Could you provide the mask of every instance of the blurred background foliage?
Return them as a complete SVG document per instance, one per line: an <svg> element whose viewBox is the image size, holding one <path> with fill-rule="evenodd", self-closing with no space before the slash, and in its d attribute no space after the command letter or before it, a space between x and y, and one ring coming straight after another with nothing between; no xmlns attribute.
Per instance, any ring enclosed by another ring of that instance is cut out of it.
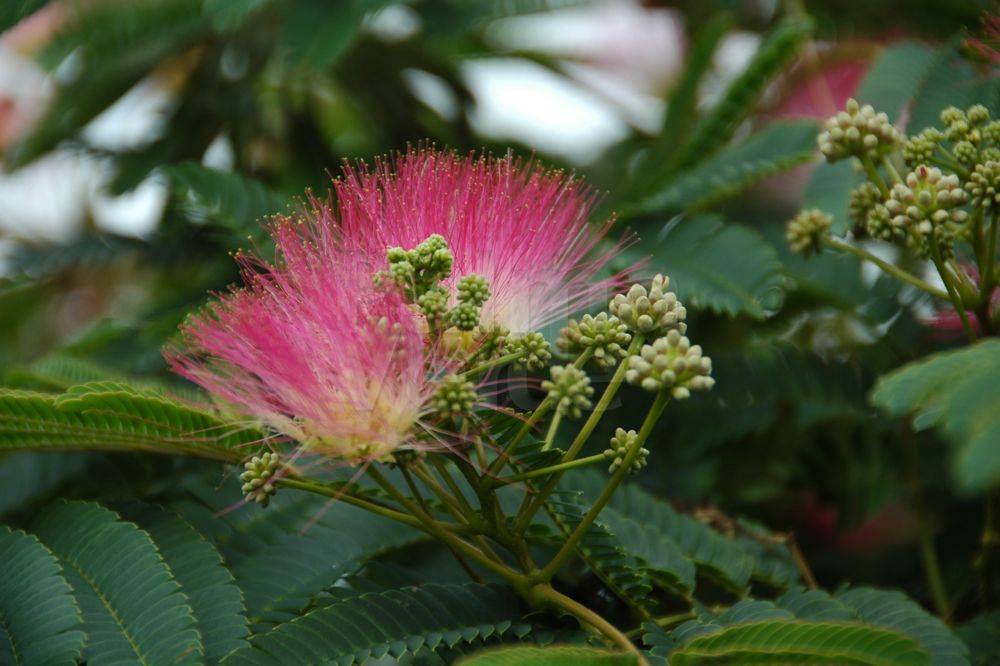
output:
<svg viewBox="0 0 1000 666"><path fill-rule="evenodd" d="M717 390L667 411L641 483L687 508L715 506L796 535L823 586L845 581L902 587L918 599L928 599L916 543L932 534L960 617L976 604L970 561L982 520L981 501L952 482L949 447L932 432L911 433L905 421L880 417L867 399L875 378L929 352L962 344L957 326L928 302L847 258L828 254L805 261L785 249L782 225L803 203L827 210L845 230L847 194L860 177L847 162L814 172L817 124L854 94L915 131L930 123L943 106L983 103L1000 116L996 53L980 22L988 0L845 1L549 2L522 0L343 0L14 0L0 9L0 128L5 174L0 177L0 378L9 386L57 390L90 378L117 377L173 382L158 351L184 316L237 278L230 251L261 243L260 218L297 207L308 188L322 197L343 159L362 159L422 142L468 150L512 151L556 168L573 169L603 193L600 215L616 214L619 230L638 236L621 263L648 256L650 269L666 271L691 312L690 329L716 362ZM23 515L54 494L109 498L161 493L174 462L107 455L12 454L0 459L0 514ZM645 404L625 392L617 406L623 423L637 421L629 406Z"/></svg>

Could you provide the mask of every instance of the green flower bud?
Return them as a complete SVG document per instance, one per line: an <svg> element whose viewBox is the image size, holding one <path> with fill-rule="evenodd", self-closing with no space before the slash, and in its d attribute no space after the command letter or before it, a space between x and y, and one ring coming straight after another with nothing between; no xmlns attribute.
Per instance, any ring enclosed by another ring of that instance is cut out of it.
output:
<svg viewBox="0 0 1000 666"><path fill-rule="evenodd" d="M612 461L608 469L612 474L624 464L625 457L639 437L634 429L626 431L621 428L617 428L615 434L610 440L610 448L603 452L604 457ZM641 448L638 455L630 465L629 474L636 474L646 466L650 451L645 448Z"/></svg>
<svg viewBox="0 0 1000 666"><path fill-rule="evenodd" d="M966 140L962 140L954 144L952 151L958 161L965 165L969 165L975 163L979 155L979 152L974 144Z"/></svg>
<svg viewBox="0 0 1000 666"><path fill-rule="evenodd" d="M609 311L632 331L650 335L662 334L670 330L686 331L686 309L678 300L675 293L668 291L669 277L658 274L653 277L649 290L639 284L633 284L626 294L618 294L609 303Z"/></svg>
<svg viewBox="0 0 1000 666"><path fill-rule="evenodd" d="M968 108L966 112L966 117L969 123L974 126L984 124L990 120L990 112L986 106L978 104Z"/></svg>
<svg viewBox="0 0 1000 666"><path fill-rule="evenodd" d="M807 209L802 211L787 223L785 236L791 250L796 253L802 253L807 257L813 252L819 252L822 248L822 240L828 233L833 221L831 216L817 209Z"/></svg>
<svg viewBox="0 0 1000 666"><path fill-rule="evenodd" d="M1000 208L1000 161L989 161L983 164L977 164L970 176L966 187L971 197L972 205L987 209Z"/></svg>
<svg viewBox="0 0 1000 666"><path fill-rule="evenodd" d="M488 281L483 277L472 273L461 278L458 282L456 287L457 297L460 302L467 302L480 307L487 301L491 294Z"/></svg>
<svg viewBox="0 0 1000 666"><path fill-rule="evenodd" d="M556 343L558 348L564 352L578 354L588 349L592 350L591 363L600 370L606 370L614 367L627 355L627 346L631 339L627 326L616 317L610 316L605 312L601 312L595 317L587 314L578 322L574 319L570 319L561 331Z"/></svg>
<svg viewBox="0 0 1000 666"><path fill-rule="evenodd" d="M406 250L400 247L392 247L387 250L386 255L389 266L388 275L401 287L412 302L417 302L420 296L437 287L440 281L450 276L453 263L453 256L444 238L434 233L411 250ZM380 275L376 275L376 283L381 280Z"/></svg>
<svg viewBox="0 0 1000 666"><path fill-rule="evenodd" d="M480 319L480 308L472 303L466 302L459 302L448 314L448 319L453 326L463 331L470 331L474 329L478 326Z"/></svg>
<svg viewBox="0 0 1000 666"><path fill-rule="evenodd" d="M994 120L984 125L981 129L981 136L984 143L993 144L995 145L1000 143L1000 120Z"/></svg>
<svg viewBox="0 0 1000 666"><path fill-rule="evenodd" d="M906 239L906 225L895 218L883 204L876 204L869 212L866 221L866 227L868 234L871 238L891 242Z"/></svg>
<svg viewBox="0 0 1000 666"><path fill-rule="evenodd" d="M940 116L939 115L941 121L945 126L949 126L959 122L966 121L966 116L961 110L954 106L949 106L941 111Z"/></svg>
<svg viewBox="0 0 1000 666"><path fill-rule="evenodd" d="M432 408L443 416L453 418L470 413L478 398L474 384L458 375L448 375L442 379L430 402Z"/></svg>
<svg viewBox="0 0 1000 666"><path fill-rule="evenodd" d="M817 140L820 150L829 162L835 162L850 156L862 157L866 155L875 158L892 151L902 142L902 135L889 121L888 117L885 113L877 112L869 105L860 106L855 99L849 99L844 110L827 120L824 131L820 133Z"/></svg>
<svg viewBox="0 0 1000 666"><path fill-rule="evenodd" d="M271 496L275 494L274 476L280 464L279 454L271 452L265 452L259 456L255 456L244 464L245 471L240 475L240 479L243 483L241 489L247 502L254 501L265 507L269 504Z"/></svg>
<svg viewBox="0 0 1000 666"><path fill-rule="evenodd" d="M626 373L626 381L652 392L668 389L673 399L684 399L689 397L691 391L710 390L714 384L714 380L711 376L712 366L710 358L703 356L701 346L691 345L689 339L683 336L677 331L670 331L667 335L654 341L652 345L644 345L639 355L629 357L629 368Z"/></svg>
<svg viewBox="0 0 1000 666"><path fill-rule="evenodd" d="M870 212L876 205L882 202L881 191L873 183L866 181L851 192L849 203L848 212L850 218L854 224L854 236L861 236L866 229L867 221Z"/></svg>
<svg viewBox="0 0 1000 666"><path fill-rule="evenodd" d="M515 367L526 369L530 371L538 370L546 366L552 357L550 344L540 332L527 332L519 334L514 334L507 337L505 348L505 354L523 353L514 363Z"/></svg>
<svg viewBox="0 0 1000 666"><path fill-rule="evenodd" d="M590 384L590 380L584 371L572 365L565 366L553 366L550 370L551 379L542 382L541 387L547 392L554 402L557 412L572 418L579 418L583 410L589 410L592 405L591 400L594 390Z"/></svg>
<svg viewBox="0 0 1000 666"><path fill-rule="evenodd" d="M903 147L903 157L906 164L911 169L931 161L937 147L944 138L943 134L937 128L927 128L918 134L906 140Z"/></svg>
<svg viewBox="0 0 1000 666"><path fill-rule="evenodd" d="M968 201L968 196L956 175L952 174L945 175L937 168L921 166L906 176L905 184L894 184L885 206L892 219L892 226L907 228L910 238L910 242L916 250L926 256L931 253L930 242L937 243L941 251L947 255L952 251L951 242L962 234L961 226L967 221L967 214L962 208Z"/></svg>
<svg viewBox="0 0 1000 666"><path fill-rule="evenodd" d="M417 302L424 316L430 321L437 320L443 318L448 309L449 294L446 288L438 286L430 289L418 297Z"/></svg>

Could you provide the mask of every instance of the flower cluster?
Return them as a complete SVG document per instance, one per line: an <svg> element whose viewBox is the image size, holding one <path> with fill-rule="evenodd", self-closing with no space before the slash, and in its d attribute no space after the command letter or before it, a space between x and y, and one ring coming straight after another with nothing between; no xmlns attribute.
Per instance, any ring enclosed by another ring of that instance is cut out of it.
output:
<svg viewBox="0 0 1000 666"><path fill-rule="evenodd" d="M469 411L477 400L477 386L455 373L463 363L520 351L519 363L538 370L552 359L548 341L534 329L595 300L622 283L623 276L592 280L617 252L617 245L597 252L609 227L588 225L593 195L577 181L561 173L538 170L513 158L468 157L427 149L415 149L368 167L345 167L344 176L334 182L335 198L328 203L313 200L311 209L269 225L277 255L274 263L240 253L245 285L219 297L182 325L182 343L165 352L173 368L217 397L307 451L357 464L369 460L389 460L399 451L437 446L424 424L452 420Z"/></svg>
<svg viewBox="0 0 1000 666"><path fill-rule="evenodd" d="M560 332L556 345L562 352L575 353L590 352L590 363L600 370L607 370L617 365L627 355L627 346L631 339L627 325L616 317L605 312L601 312L597 316L585 315L580 320L570 319L565 327Z"/></svg>
<svg viewBox="0 0 1000 666"><path fill-rule="evenodd" d="M861 106L855 99L849 99L845 109L827 121L824 130L818 137L819 149L829 162L835 162L848 157L862 157L874 159L894 150L902 141L902 135L889 121L887 114L875 111L871 105Z"/></svg>
<svg viewBox="0 0 1000 666"><path fill-rule="evenodd" d="M714 385L714 380L711 376L712 366L710 358L703 356L701 346L691 345L690 340L673 329L666 335L655 340L652 344L643 346L639 355L630 357L626 380L630 383L652 392L668 390L674 399L687 399L692 391L702 391L711 389Z"/></svg>
<svg viewBox="0 0 1000 666"><path fill-rule="evenodd" d="M669 286L669 278L658 274L653 278L649 289L639 284L635 284L624 294L618 294L610 301L609 311L630 329L636 332L650 335L661 334L671 330L678 330L683 334L686 330L686 309L678 300L676 294L667 290Z"/></svg>
<svg viewBox="0 0 1000 666"><path fill-rule="evenodd" d="M801 211L787 226L786 238L792 250L808 254L828 248L849 253L874 264L890 275L936 297L948 299L970 340L979 326L983 330L993 329L992 298L997 271L995 250L1000 209L1000 120L994 120L984 105L973 105L964 110L951 106L940 112L940 126L924 128L907 138L890 125L885 115L851 100L844 111L829 119L819 138L820 148L830 162L849 157L856 159L867 178L851 192L847 207L852 239L841 239L831 234L833 217L816 209ZM871 253L859 240L869 239L891 243L933 264L943 284L943 289L910 272L905 263L893 264ZM960 262L960 256L975 257L975 264Z"/></svg>
<svg viewBox="0 0 1000 666"><path fill-rule="evenodd" d="M603 452L603 456L611 461L608 469L609 473L613 473L623 465L628 451L638 442L638 433L634 430L625 430L617 427L615 434L610 440L610 447ZM642 446L630 466L629 473L636 474L646 466L650 451Z"/></svg>
<svg viewBox="0 0 1000 666"><path fill-rule="evenodd" d="M579 418L583 410L589 410L592 405L590 399L594 392L589 379L585 372L574 366L553 366L550 370L551 379L542 382L542 389L547 392L555 405L557 411L575 418Z"/></svg>

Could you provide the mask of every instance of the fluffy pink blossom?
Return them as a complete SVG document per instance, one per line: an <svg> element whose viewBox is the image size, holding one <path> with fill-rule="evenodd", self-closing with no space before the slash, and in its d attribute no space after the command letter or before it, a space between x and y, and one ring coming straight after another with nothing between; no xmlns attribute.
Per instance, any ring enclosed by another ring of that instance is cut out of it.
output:
<svg viewBox="0 0 1000 666"><path fill-rule="evenodd" d="M513 157L467 156L429 149L411 149L404 153L377 161L373 168L363 164L345 167L343 176L334 182L336 199L328 214L337 218L346 236L367 249L365 253L384 265L387 247L412 248L432 234L443 235L455 256L451 284L466 274L479 274L489 281L492 294L480 313L484 326L499 325L517 333L535 329L609 297L622 285L623 275L594 279L621 249L621 244L600 247L611 223L598 227L587 224L594 202L593 192L561 171L545 171Z"/></svg>
<svg viewBox="0 0 1000 666"><path fill-rule="evenodd" d="M313 451L353 461L383 458L398 448L413 446L413 430L434 387L426 371L421 322L396 291L373 288L373 268L365 263L364 256L344 244L331 224L310 219L297 221L283 220L270 227L278 255L275 264L240 256L246 285L222 296L183 324L184 346L166 351L173 370Z"/></svg>

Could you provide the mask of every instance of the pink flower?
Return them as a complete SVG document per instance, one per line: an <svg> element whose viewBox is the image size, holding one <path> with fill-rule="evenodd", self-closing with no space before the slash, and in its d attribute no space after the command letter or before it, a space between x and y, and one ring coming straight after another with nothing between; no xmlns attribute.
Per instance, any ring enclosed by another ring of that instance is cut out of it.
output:
<svg viewBox="0 0 1000 666"><path fill-rule="evenodd" d="M623 284L623 274L593 279L621 249L621 244L599 248L612 222L592 228L586 221L594 205L594 194L572 177L558 171L543 171L513 157L467 156L428 149L410 149L405 153L377 161L373 169L363 164L345 167L343 177L333 182L337 200L328 213L337 218L346 236L366 249L366 254L384 266L386 249L395 246L411 249L433 233L445 237L455 257L449 287L464 275L477 274L487 278L492 294L481 312L483 326L500 326L517 333L535 329L606 298Z"/></svg>
<svg viewBox="0 0 1000 666"><path fill-rule="evenodd" d="M223 295L183 324L184 347L168 349L166 356L174 370L225 401L235 404L260 421L303 445L308 450L349 460L383 459L395 449L414 447L414 429L435 386L426 372L421 322L396 291L375 289L372 280L373 267L337 236L337 230L326 222L311 220L281 220L269 229L276 245L276 264L240 256L246 286Z"/></svg>

